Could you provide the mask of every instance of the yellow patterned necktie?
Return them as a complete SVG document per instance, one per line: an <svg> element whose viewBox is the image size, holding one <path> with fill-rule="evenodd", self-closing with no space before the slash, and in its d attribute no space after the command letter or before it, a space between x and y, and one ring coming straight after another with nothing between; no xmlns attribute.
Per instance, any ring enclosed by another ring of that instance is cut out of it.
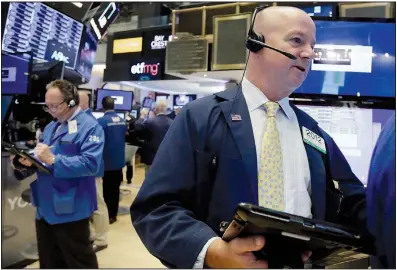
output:
<svg viewBox="0 0 397 270"><path fill-rule="evenodd" d="M277 103L268 101L265 104L267 114L266 125L262 141L260 159L260 165L258 173L258 191L259 205L273 210L284 211L285 206L284 199L283 168L281 147L278 130L276 124L276 114L279 108L279 104Z"/></svg>

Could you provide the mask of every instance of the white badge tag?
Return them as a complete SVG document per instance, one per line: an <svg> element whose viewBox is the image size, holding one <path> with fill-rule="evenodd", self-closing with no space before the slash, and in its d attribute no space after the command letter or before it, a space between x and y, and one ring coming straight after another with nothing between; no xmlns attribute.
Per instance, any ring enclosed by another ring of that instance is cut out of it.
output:
<svg viewBox="0 0 397 270"><path fill-rule="evenodd" d="M76 133L77 131L77 121L75 120L71 120L73 121L69 121L68 124L68 133L71 134Z"/></svg>
<svg viewBox="0 0 397 270"><path fill-rule="evenodd" d="M326 154L326 148L324 139L312 131L303 126L302 127L303 141L308 144L315 148L321 152L325 154Z"/></svg>

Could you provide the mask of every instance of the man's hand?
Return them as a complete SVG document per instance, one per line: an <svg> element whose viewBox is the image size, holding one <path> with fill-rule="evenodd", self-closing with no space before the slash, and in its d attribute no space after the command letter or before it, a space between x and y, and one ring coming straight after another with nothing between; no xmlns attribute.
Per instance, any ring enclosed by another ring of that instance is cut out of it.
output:
<svg viewBox="0 0 397 270"><path fill-rule="evenodd" d="M224 240L220 239L216 239L209 247L206 254L205 260L205 264L211 268L260 268L267 269L268 265L267 261L261 260L257 260L255 256L251 251L257 251L261 249L265 246L265 241L264 237L260 236L254 236L256 237L236 238L229 242L225 242Z"/></svg>
<svg viewBox="0 0 397 270"><path fill-rule="evenodd" d="M51 151L49 146L45 144L41 143L39 143L34 150L34 152L38 159L48 165L52 165L55 156L54 155Z"/></svg>
<svg viewBox="0 0 397 270"><path fill-rule="evenodd" d="M18 162L27 167L31 167L33 163L28 160L24 158L20 157L18 160ZM15 171L16 169L14 165L13 162L15 158L15 155L11 155L10 158L11 162L11 166Z"/></svg>
<svg viewBox="0 0 397 270"><path fill-rule="evenodd" d="M259 268L268 269L268 262L263 260L258 260L252 252L262 249L265 245L265 238L261 236L252 236L254 237L238 238L234 239L228 243L221 239L216 239L209 247L205 259L205 264L211 268ZM307 262L313 252L307 251L302 256L303 263Z"/></svg>

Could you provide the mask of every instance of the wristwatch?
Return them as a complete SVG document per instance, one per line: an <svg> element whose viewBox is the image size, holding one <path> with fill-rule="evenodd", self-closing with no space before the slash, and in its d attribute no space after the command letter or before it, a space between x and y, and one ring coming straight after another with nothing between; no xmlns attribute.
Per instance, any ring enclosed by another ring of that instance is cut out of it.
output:
<svg viewBox="0 0 397 270"><path fill-rule="evenodd" d="M52 159L52 164L50 165L54 165L56 156L54 155Z"/></svg>

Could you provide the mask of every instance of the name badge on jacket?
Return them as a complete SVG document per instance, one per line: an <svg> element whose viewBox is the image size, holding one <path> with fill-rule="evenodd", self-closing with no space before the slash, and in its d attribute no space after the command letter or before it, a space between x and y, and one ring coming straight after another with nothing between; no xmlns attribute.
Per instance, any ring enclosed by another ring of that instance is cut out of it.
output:
<svg viewBox="0 0 397 270"><path fill-rule="evenodd" d="M326 154L326 148L324 139L312 131L303 126L302 127L303 141L308 144L315 148L319 151L325 154Z"/></svg>
<svg viewBox="0 0 397 270"><path fill-rule="evenodd" d="M68 124L68 133L71 134L76 133L77 131L77 121L75 120L71 120L73 121L69 121Z"/></svg>

